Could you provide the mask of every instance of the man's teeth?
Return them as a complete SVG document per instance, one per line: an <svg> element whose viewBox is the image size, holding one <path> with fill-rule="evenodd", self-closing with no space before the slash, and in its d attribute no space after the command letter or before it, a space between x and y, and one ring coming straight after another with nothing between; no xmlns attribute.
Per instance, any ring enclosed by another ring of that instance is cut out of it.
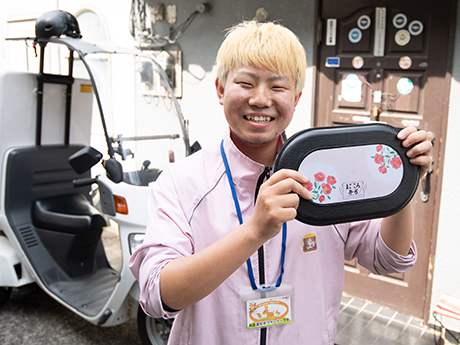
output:
<svg viewBox="0 0 460 345"><path fill-rule="evenodd" d="M272 118L271 117L259 116L252 116L246 115L245 118L250 121L254 122L263 123L271 121Z"/></svg>

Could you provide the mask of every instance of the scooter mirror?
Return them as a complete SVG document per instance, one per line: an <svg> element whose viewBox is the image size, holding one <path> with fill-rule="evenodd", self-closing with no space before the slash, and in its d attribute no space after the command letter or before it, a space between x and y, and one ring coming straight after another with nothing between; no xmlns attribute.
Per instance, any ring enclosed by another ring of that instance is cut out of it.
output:
<svg viewBox="0 0 460 345"><path fill-rule="evenodd" d="M102 154L98 151L90 146L86 146L75 153L69 157L68 161L76 173L81 174L87 171L96 164L102 159Z"/></svg>
<svg viewBox="0 0 460 345"><path fill-rule="evenodd" d="M115 183L119 183L123 181L123 169L121 164L115 158L111 158L103 162L103 164L105 169L107 173L107 177L112 181Z"/></svg>

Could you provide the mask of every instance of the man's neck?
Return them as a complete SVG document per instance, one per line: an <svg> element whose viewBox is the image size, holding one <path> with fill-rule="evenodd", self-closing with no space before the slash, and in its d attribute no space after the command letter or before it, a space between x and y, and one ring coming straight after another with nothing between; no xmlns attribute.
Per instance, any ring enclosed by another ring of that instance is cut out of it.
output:
<svg viewBox="0 0 460 345"><path fill-rule="evenodd" d="M273 166L274 161L278 150L278 139L274 140L270 143L257 145L258 144L251 144L243 141L235 135L231 135L231 138L237 148L248 157L254 161L259 163L265 166Z"/></svg>

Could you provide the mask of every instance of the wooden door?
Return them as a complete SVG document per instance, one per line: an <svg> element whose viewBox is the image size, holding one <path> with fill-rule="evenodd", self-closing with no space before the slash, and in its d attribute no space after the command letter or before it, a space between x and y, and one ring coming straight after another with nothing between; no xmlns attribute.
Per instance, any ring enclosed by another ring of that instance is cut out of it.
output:
<svg viewBox="0 0 460 345"><path fill-rule="evenodd" d="M356 297L364 298L404 313L427 319L428 318L437 227L444 141L450 85L456 6L456 0L431 1L409 0L403 1L348 0L344 1L324 0L318 3L319 31L317 37L321 37L318 43L314 126L322 126L365 123L371 121L380 121L401 128L411 125L427 130L433 140L433 171L421 183L414 198L416 211L415 238L418 248L418 260L414 268L407 273L387 276L376 276L358 265L355 261L346 263L345 292Z"/></svg>

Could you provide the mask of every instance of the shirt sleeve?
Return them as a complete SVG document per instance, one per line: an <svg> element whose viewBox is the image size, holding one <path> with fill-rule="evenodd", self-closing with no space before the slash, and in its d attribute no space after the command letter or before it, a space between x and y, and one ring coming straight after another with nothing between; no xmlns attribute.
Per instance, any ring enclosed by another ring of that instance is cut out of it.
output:
<svg viewBox="0 0 460 345"><path fill-rule="evenodd" d="M414 241L412 241L411 246L407 255L401 255L395 252L388 247L382 238L379 231L375 247L375 252L374 265L375 273L383 275L390 273L402 273L406 272L413 267L416 262L417 258L417 250L416 245Z"/></svg>
<svg viewBox="0 0 460 345"><path fill-rule="evenodd" d="M145 312L152 317L173 318L178 313L165 310L161 297L159 280L161 271L166 264L175 259L191 255L194 247L190 227L184 213L169 170L165 170L153 186L148 200L148 223L143 244L133 255L130 260L130 268L136 278L139 282L140 292L139 302Z"/></svg>
<svg viewBox="0 0 460 345"><path fill-rule="evenodd" d="M384 275L392 273L402 273L408 271L415 263L417 259L417 248L413 240L408 254L404 256L397 253L390 249L383 240L380 234L380 228L382 219L373 219L375 220L351 223L349 227L348 235L345 246L345 259L350 260L356 257L359 264L375 274Z"/></svg>

